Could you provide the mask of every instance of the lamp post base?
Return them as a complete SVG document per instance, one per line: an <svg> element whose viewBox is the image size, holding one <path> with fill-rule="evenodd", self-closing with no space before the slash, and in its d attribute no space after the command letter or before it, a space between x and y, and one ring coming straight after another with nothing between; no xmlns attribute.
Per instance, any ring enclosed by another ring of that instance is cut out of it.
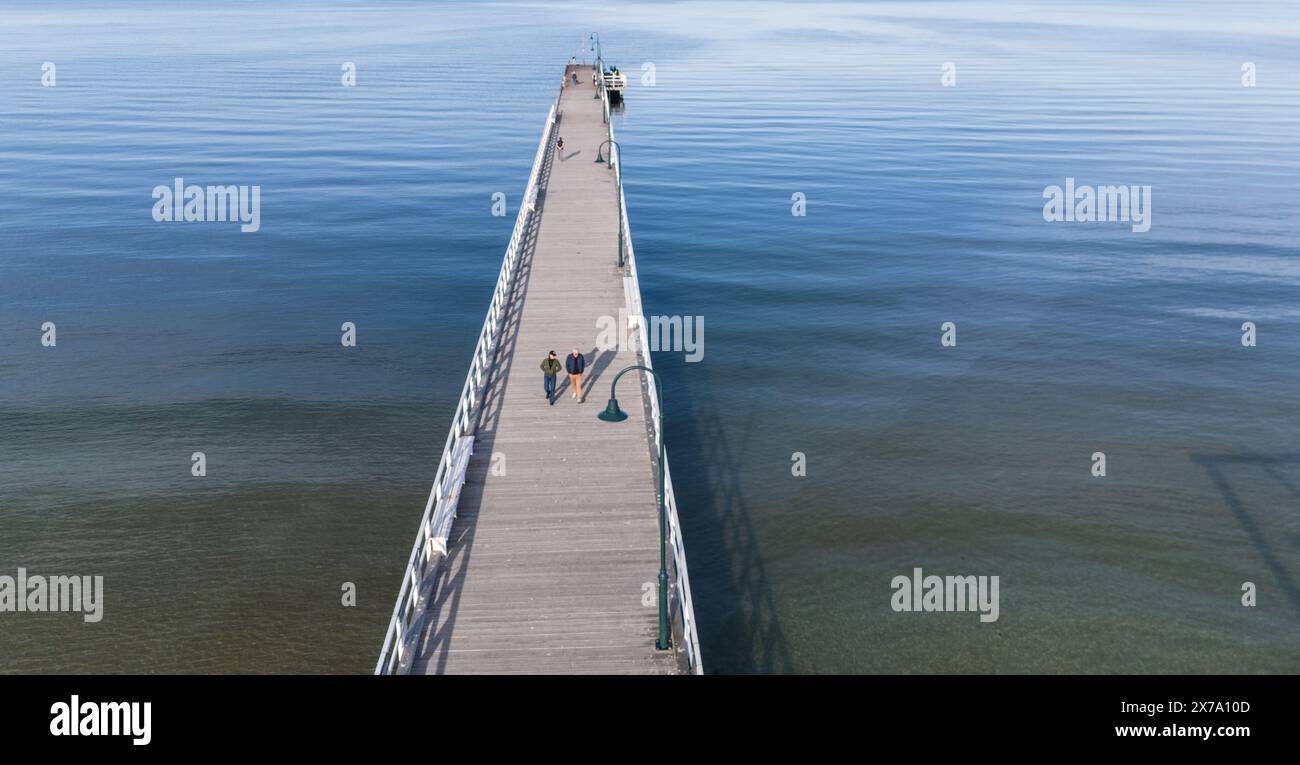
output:
<svg viewBox="0 0 1300 765"><path fill-rule="evenodd" d="M659 636L655 646L659 650L669 650L673 647L667 621L667 576L665 571L661 570L659 574L659 590L658 594L659 600Z"/></svg>

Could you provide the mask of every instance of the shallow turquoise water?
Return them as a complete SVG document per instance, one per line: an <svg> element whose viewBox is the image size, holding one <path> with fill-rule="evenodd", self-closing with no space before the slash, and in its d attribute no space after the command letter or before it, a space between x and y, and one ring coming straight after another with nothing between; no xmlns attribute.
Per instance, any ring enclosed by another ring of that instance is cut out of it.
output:
<svg viewBox="0 0 1300 765"><path fill-rule="evenodd" d="M1028 4L628 5L598 18L593 5L277 4L132 4L7 7L0 19L0 569L105 575L105 621L86 626L71 615L0 614L0 671L363 672L371 670L561 66L597 25L609 59L632 76L626 107L616 118L647 311L705 318L703 361L661 352L670 448L707 668L722 672L1294 672L1300 670L1300 309L1298 16L1278 3ZM262 186L262 229L154 223L150 190L175 178ZM999 575L1001 619L981 625L973 614L898 614L889 609L890 579L919 565L936 574ZM1070 177L1082 183L1152 185L1153 227L1044 222L1042 189ZM360 347L339 349L340 322L358 324ZM41 322L57 322L58 348L39 346ZM208 454L208 477L191 479L189 455ZM1258 324L1258 347L1240 345L1242 321ZM1092 452L1107 452L1107 477L1089 475ZM340 86L343 61L357 63L357 88ZM340 606L342 582L357 583L357 607ZM944 321L958 324L957 347L939 345ZM495 191L507 193L510 216L489 214ZM1238 603L1244 581L1259 587L1255 609ZM40 87L42 62L57 64L57 86ZM791 476L791 453L807 454L807 477ZM1258 86L1241 86L1244 61L1257 64ZM807 195L807 216L790 215L793 193ZM956 86L941 85L943 63L956 64Z"/></svg>

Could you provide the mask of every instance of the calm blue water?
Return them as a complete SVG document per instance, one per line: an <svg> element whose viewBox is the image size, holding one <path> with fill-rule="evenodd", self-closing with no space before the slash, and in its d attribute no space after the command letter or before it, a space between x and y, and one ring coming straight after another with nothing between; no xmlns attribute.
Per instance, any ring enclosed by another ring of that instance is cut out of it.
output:
<svg viewBox="0 0 1300 765"><path fill-rule="evenodd" d="M632 76L625 110L616 117L647 312L705 317L705 360L657 354L667 385L667 430L707 668L721 672L1300 672L1300 153L1300 13L1282 3L788 4L566 5L141 3L6 5L0 13L0 571L105 575L105 620L88 626L72 615L0 614L0 672L366 672L372 668L561 66L598 26L607 58ZM155 224L151 188L179 176L196 183L261 185L262 231L242 235L234 224ZM974 614L897 614L890 609L890 579L913 570L1001 577L1000 620L981 625ZM1043 222L1042 190L1069 177L1083 184L1151 185L1153 228ZM341 322L357 323L359 348L339 347ZM1241 347L1241 322L1258 324L1258 347ZM189 476L192 452L207 453L207 478ZM957 347L940 347L940 324L957 323ZM40 346L43 321L57 323L57 348ZM340 606L342 582L357 583L357 607ZM1108 454L1107 477L1089 475L1094 451ZM508 194L509 216L490 216L495 191ZM357 63L357 87L340 85L342 62ZM807 454L807 477L791 476L791 453ZM1259 588L1256 608L1239 604L1245 581ZM1257 87L1240 84L1245 61L1257 64ZM56 63L56 87L40 86L45 61ZM807 216L790 215L793 193L806 194ZM943 63L956 64L956 86L941 85Z"/></svg>

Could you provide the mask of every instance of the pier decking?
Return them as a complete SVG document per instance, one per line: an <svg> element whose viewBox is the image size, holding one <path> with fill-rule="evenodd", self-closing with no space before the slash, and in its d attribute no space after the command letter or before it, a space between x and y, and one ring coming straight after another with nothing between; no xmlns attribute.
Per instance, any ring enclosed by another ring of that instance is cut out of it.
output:
<svg viewBox="0 0 1300 765"><path fill-rule="evenodd" d="M597 348L598 320L628 310L627 280L639 295L634 265L619 267L621 191L615 168L594 159L612 132L605 120L609 102L592 84L592 67L569 65L552 126L544 133L538 156L535 203L519 213L517 266L501 286L500 317L483 357L483 380L476 386L472 370L461 438L450 437L445 469L430 501L428 529L437 527L438 501L455 505L443 555L432 556L427 573L408 574L410 596L401 595L390 634L401 661L389 659L391 670L419 674L462 673L673 673L699 671L686 652L694 631L688 590L683 590L684 555L671 572L674 597L674 650L655 650L659 616L654 592L660 554L657 448L648 422L647 382L640 371L624 375L618 392L630 419L616 424L599 421L614 375L626 367L649 362L635 347ZM576 347L587 356L583 404L574 399L565 373L559 375L555 405L547 405L539 365L551 349L563 360ZM469 443L474 451L462 464L464 484L456 501L457 445ZM442 547L436 531L428 533L428 545ZM410 614L403 614L403 597L410 597ZM412 563L421 558L419 539Z"/></svg>

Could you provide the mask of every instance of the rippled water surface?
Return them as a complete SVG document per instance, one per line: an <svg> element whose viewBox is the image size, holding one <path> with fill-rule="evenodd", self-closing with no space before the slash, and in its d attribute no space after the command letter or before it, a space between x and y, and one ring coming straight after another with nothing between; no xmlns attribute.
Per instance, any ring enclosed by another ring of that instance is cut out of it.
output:
<svg viewBox="0 0 1300 765"><path fill-rule="evenodd" d="M1300 672L1300 143L1300 15L1286 3L893 3L657 5L494 4L6 4L0 15L0 571L104 575L105 620L87 626L71 615L0 613L0 672L366 672L372 668L560 68L598 28L607 58L632 76L625 109L616 118L647 311L705 318L705 357L697 364L663 352L668 436L707 668L721 672ZM150 190L179 176L196 183L260 184L263 228L154 223ZM928 573L1000 576L1000 620L981 625L974 614L896 614L890 608L890 579L919 565ZM1042 189L1065 181L1152 186L1152 228L1044 222ZM359 348L339 348L341 322L358 324ZM39 345L43 321L58 324L57 348ZM207 478L189 476L193 451L208 455ZM957 347L940 347L940 324L957 324ZM341 583L357 583L357 607L340 606ZM510 217L490 215L495 191L507 193ZM1243 581L1258 586L1257 607L1239 605ZM357 87L340 85L342 62L357 64ZM1244 321L1257 323L1258 347L1241 346ZM1107 477L1089 474L1095 451L1107 453ZM807 455L807 477L791 476L792 453ZM40 86L45 61L57 64L57 86ZM1242 62L1255 63L1257 86L1242 87ZM807 216L790 215L794 193L807 195ZM956 86L941 85L944 63L955 64Z"/></svg>

